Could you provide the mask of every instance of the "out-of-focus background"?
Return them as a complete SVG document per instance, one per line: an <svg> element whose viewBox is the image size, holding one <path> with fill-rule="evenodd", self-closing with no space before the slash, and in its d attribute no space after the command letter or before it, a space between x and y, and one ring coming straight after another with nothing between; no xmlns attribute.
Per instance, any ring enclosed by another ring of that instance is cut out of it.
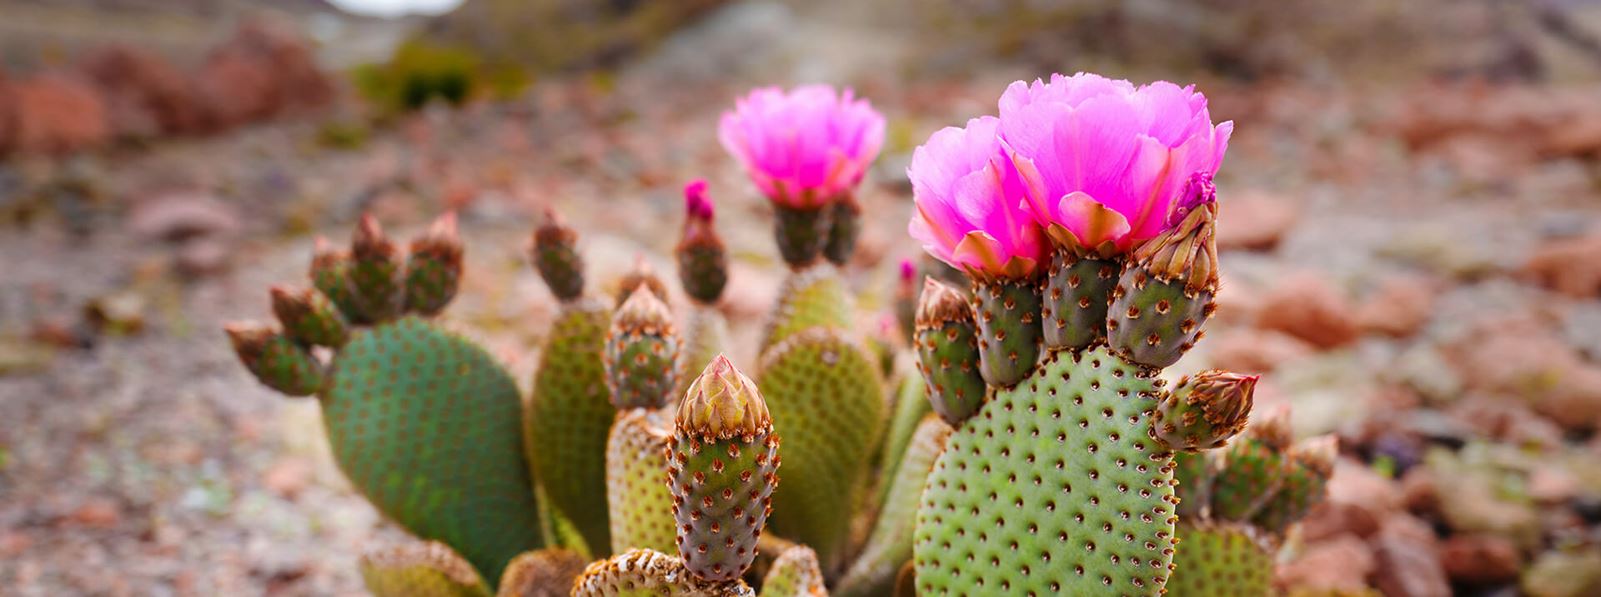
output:
<svg viewBox="0 0 1601 597"><path fill-rule="evenodd" d="M1221 178L1224 293L1207 341L1179 366L1271 372L1259 388L1259 409L1293 403L1298 432L1339 431L1346 446L1328 503L1310 517L1281 570L1281 582L1316 595L1371 589L1387 595L1582 596L1601 594L1601 77L1601 3L1590 0L787 0L0 0L0 595L360 595L355 561L363 547L399 537L342 479L325 450L316 405L265 391L238 365L218 327L225 320L266 317L268 284L301 282L315 234L343 242L357 215L370 210L404 238L442 210L459 209L468 250L468 278L449 319L488 341L525 381L555 304L521 257L535 214L553 204L582 231L593 280L604 289L641 253L668 273L684 181L706 177L736 263L726 308L748 344L781 279L766 205L715 141L716 116L750 85L823 82L852 86L888 116L888 142L862 193L869 225L850 273L870 330L888 305L895 264L920 252L904 233L911 198L904 172L911 150L935 130L989 112L1007 82L1081 70L1198 83L1218 117L1239 125Z"/></svg>

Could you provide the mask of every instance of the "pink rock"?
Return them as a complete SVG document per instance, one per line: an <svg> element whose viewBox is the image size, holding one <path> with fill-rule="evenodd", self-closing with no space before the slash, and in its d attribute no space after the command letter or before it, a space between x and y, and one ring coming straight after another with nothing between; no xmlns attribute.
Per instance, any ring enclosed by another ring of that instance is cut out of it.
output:
<svg viewBox="0 0 1601 597"><path fill-rule="evenodd" d="M1369 467L1349 458L1340 458L1336 463L1334 472L1329 481L1327 502L1331 504L1348 505L1362 509L1374 520L1386 520L1402 510L1403 498L1399 485L1394 481L1378 474Z"/></svg>
<svg viewBox="0 0 1601 597"><path fill-rule="evenodd" d="M1517 580L1521 565L1521 557L1516 545L1507 539L1490 535L1456 535L1446 539L1441 547L1440 560L1448 577L1455 582L1474 585L1497 585Z"/></svg>
<svg viewBox="0 0 1601 597"><path fill-rule="evenodd" d="M83 71L100 89L112 110L112 133L122 136L133 134L175 134L197 132L205 120L187 76L163 58L138 48L116 45L93 53L83 64Z"/></svg>
<svg viewBox="0 0 1601 597"><path fill-rule="evenodd" d="M1288 588L1330 591L1361 591L1369 587L1365 579L1376 570L1376 562L1373 552L1365 541L1353 535L1342 535L1308 545L1299 558L1280 567L1277 572L1278 584Z"/></svg>
<svg viewBox="0 0 1601 597"><path fill-rule="evenodd" d="M1527 400L1536 411L1570 430L1593 430L1601 421L1601 367L1586 362L1577 351L1546 325L1529 317L1497 317L1477 322L1462 339L1451 346L1448 355L1470 388L1494 396L1507 396Z"/></svg>
<svg viewBox="0 0 1601 597"><path fill-rule="evenodd" d="M1212 340L1209 351L1212 366L1242 373L1263 373L1270 372L1282 364L1306 358L1312 355L1315 349L1308 343L1296 337L1279 331L1244 328L1239 328L1219 335Z"/></svg>
<svg viewBox="0 0 1601 597"><path fill-rule="evenodd" d="M1451 597L1452 591L1440 560L1438 541L1427 524L1409 515L1397 514L1386 520L1379 533L1372 541L1377 567L1373 584L1389 597Z"/></svg>
<svg viewBox="0 0 1601 597"><path fill-rule="evenodd" d="M311 464L304 459L291 457L282 459L270 467L263 475L263 485L269 490L278 495L287 499L293 499L301 493L310 483L313 472Z"/></svg>
<svg viewBox="0 0 1601 597"><path fill-rule="evenodd" d="M1322 275L1310 272L1302 272L1285 277L1280 283L1265 294L1258 321L1258 327L1288 333L1320 348L1333 348L1349 343L1357 337L1358 329L1355 314L1346 299Z"/></svg>
<svg viewBox="0 0 1601 597"><path fill-rule="evenodd" d="M1358 309L1357 316L1360 326L1364 331L1398 337L1412 336L1431 318L1437 291L1424 279L1413 277L1393 277L1383 281L1375 293L1364 301Z"/></svg>
<svg viewBox="0 0 1601 597"><path fill-rule="evenodd" d="M1547 288L1578 298L1594 298L1601 294L1601 231L1596 231L1584 237L1551 241L1537 248L1523 267L1524 274Z"/></svg>
<svg viewBox="0 0 1601 597"><path fill-rule="evenodd" d="M1299 216L1297 207L1284 197L1257 190L1251 190L1225 198L1217 224L1218 232L1217 244L1220 249L1269 250L1277 246L1289 230L1293 227Z"/></svg>
<svg viewBox="0 0 1601 597"><path fill-rule="evenodd" d="M1300 524L1301 534L1307 542L1316 542L1342 535L1353 535L1365 538L1377 532L1380 522L1372 509L1357 504L1329 502L1325 501L1312 509Z"/></svg>
<svg viewBox="0 0 1601 597"><path fill-rule="evenodd" d="M12 118L9 146L11 150L21 153L60 155L97 147L109 138L107 115L103 100L93 87L83 81L60 74L46 73L28 79L4 84L0 89L0 94L9 95L9 99L0 100L0 104L9 104Z"/></svg>

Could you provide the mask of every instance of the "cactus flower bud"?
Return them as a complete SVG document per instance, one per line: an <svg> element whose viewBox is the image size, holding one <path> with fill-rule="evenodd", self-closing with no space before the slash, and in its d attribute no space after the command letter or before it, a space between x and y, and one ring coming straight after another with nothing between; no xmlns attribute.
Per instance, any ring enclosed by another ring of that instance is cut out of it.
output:
<svg viewBox="0 0 1601 597"><path fill-rule="evenodd" d="M681 344L674 328L671 314L666 305L648 289L638 287L614 314L603 354L608 387L613 405L620 410L635 408L659 408L665 405L670 394L677 385L676 362Z"/></svg>
<svg viewBox="0 0 1601 597"><path fill-rule="evenodd" d="M1096 344L1106 336L1108 310L1112 294L1124 267L1121 259L1079 256L1065 249L1058 249L1053 255L1044 291L1044 302L1042 307L1043 339L1046 346L1053 349L1084 350Z"/></svg>
<svg viewBox="0 0 1601 597"><path fill-rule="evenodd" d="M457 230L457 219L454 212L448 212L437 219L424 235L412 241L405 276L406 309L427 316L435 315L447 306L457 291L463 267L464 249Z"/></svg>
<svg viewBox="0 0 1601 597"><path fill-rule="evenodd" d="M361 322L381 322L393 319L402 313L404 297L402 263L399 248L386 236L378 222L371 214L364 214L357 227L352 241L351 260L347 275L352 293L351 300L358 314L357 320Z"/></svg>
<svg viewBox="0 0 1601 597"><path fill-rule="evenodd" d="M582 297L584 282L583 272L584 262L576 247L578 235L554 209L547 208L544 214L544 222L534 231L534 239L531 249L531 256L535 266L553 294L562 302L569 302Z"/></svg>
<svg viewBox="0 0 1601 597"><path fill-rule="evenodd" d="M1139 247L1134 253L1137 263L1126 270L1114 291L1108 322L1109 342L1113 348L1138 364L1159 368L1173 364L1202 336L1202 323L1216 310L1213 300L1218 284L1217 251L1215 241L1216 201L1209 195L1209 180L1197 180L1190 185L1191 193L1178 207L1183 217L1175 226Z"/></svg>
<svg viewBox="0 0 1601 597"><path fill-rule="evenodd" d="M308 274L314 287L338 307L348 320L355 316L355 306L352 301L352 292L347 274L349 268L350 256L349 252L337 248L321 236L315 238L313 254Z"/></svg>
<svg viewBox="0 0 1601 597"><path fill-rule="evenodd" d="M1042 302L1041 288L1035 280L975 280L972 300L976 316L981 372L988 384L1003 388L1015 385L1032 371L1041 354L1042 328L1041 322Z"/></svg>
<svg viewBox="0 0 1601 597"><path fill-rule="evenodd" d="M737 370L725 356L718 355L688 389L676 413L675 433L666 453L679 553L689 573L708 582L728 582L741 577L756 556L756 543L771 511L772 494L778 483L779 443L765 402L753 381Z"/></svg>
<svg viewBox="0 0 1601 597"><path fill-rule="evenodd" d="M916 265L911 259L901 261L894 297L894 306L896 322L903 341L912 338L915 332L916 316L919 297L918 272Z"/></svg>
<svg viewBox="0 0 1601 597"><path fill-rule="evenodd" d="M665 302L668 298L667 288L643 254L636 255L634 266L619 279L618 284L617 305L621 306L637 289L644 287L659 300Z"/></svg>
<svg viewBox="0 0 1601 597"><path fill-rule="evenodd" d="M933 408L947 423L957 426L977 411L985 399L987 387L979 369L980 359L973 312L965 297L953 287L927 277L917 311L915 343L919 359L919 368L928 387L928 398Z"/></svg>
<svg viewBox="0 0 1601 597"><path fill-rule="evenodd" d="M270 291L272 309L290 338L304 345L317 345L329 347L341 347L348 337L348 330L344 318L329 300L313 289L293 289L281 286L273 286Z"/></svg>
<svg viewBox="0 0 1601 597"><path fill-rule="evenodd" d="M693 300L702 304L713 304L718 301L727 283L728 277L725 245L717 233L714 225L715 213L714 204L706 195L706 181L696 180L685 186L686 215L682 238L675 251L678 263L680 280L685 291Z"/></svg>
<svg viewBox="0 0 1601 597"><path fill-rule="evenodd" d="M1171 393L1163 399L1157 410L1156 436L1175 451L1197 451L1217 447L1244 429L1253 403L1253 391L1259 376L1237 374L1219 370L1208 370L1182 379Z"/></svg>
<svg viewBox="0 0 1601 597"><path fill-rule="evenodd" d="M847 263L854 252L861 228L860 218L862 210L853 193L847 193L837 198L830 207L830 228L827 240L823 250L824 256L832 263L842 266Z"/></svg>
<svg viewBox="0 0 1601 597"><path fill-rule="evenodd" d="M242 363L265 385L290 396L305 396L313 394L322 387L324 378L323 367L306 348L297 344L282 333L270 326L247 323L230 323L223 327Z"/></svg>

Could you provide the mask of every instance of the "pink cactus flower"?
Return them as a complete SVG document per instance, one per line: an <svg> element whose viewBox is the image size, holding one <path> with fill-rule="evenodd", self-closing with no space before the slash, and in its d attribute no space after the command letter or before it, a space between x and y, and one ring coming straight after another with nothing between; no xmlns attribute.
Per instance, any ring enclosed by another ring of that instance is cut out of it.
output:
<svg viewBox="0 0 1601 597"><path fill-rule="evenodd" d="M987 116L970 120L964 128L947 127L933 134L927 142L914 151L908 174L911 181L916 210L907 230L935 257L980 279L1023 279L1035 275L1047 256L1048 244L1041 228L1023 208L1024 182L1003 148L997 134L1000 123L996 117Z"/></svg>
<svg viewBox="0 0 1601 597"><path fill-rule="evenodd" d="M715 217L715 206L707 195L708 183L702 179L696 179L686 184L683 190L685 201L686 213L689 218L711 221Z"/></svg>
<svg viewBox="0 0 1601 597"><path fill-rule="evenodd" d="M850 89L839 92L827 85L807 85L786 92L777 87L757 88L736 102L735 108L723 114L718 128L721 145L740 162L762 193L774 202L795 209L815 209L856 188L882 147L886 120L865 100L855 98Z"/></svg>
<svg viewBox="0 0 1601 597"><path fill-rule="evenodd" d="M1164 81L1141 86L1084 72L1071 76L1053 75L1049 82L1014 82L999 99L1001 141L1025 183L1026 209L1059 245L1102 254L1125 252L1138 243L1162 233L1179 202L1189 203L1207 198L1185 198L1184 194L1204 192L1221 164L1234 123L1212 124L1204 94Z"/></svg>

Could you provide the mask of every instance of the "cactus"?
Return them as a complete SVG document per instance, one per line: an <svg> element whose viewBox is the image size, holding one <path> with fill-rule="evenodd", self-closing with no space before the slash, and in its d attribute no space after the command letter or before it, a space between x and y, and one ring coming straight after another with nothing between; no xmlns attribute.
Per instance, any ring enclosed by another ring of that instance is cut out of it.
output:
<svg viewBox="0 0 1601 597"><path fill-rule="evenodd" d="M454 216L445 216L402 252L366 217L349 252L318 246L310 272L312 291L278 286L270 293L279 326L231 324L227 331L246 369L280 393L319 396L338 464L375 507L423 541L363 559L362 575L375 595L795 595L1024 594L1253 594L1267 590L1276 542L1323 495L1335 450L1330 438L1293 443L1281 418L1247 426L1256 378L1206 370L1167 385L1163 373L1202 337L1217 288L1215 169L1227 128L1198 126L1202 112L1160 138L1190 135L1183 148L1154 146L1146 129L1137 161L1112 140L1084 137L1075 103L1099 94L1109 136L1156 123L1111 109L1148 89L1082 76L1013 86L1000 104L1002 114L941 131L915 152L910 171L917 208L910 231L942 265L919 286L916 268L904 268L894 307L903 338L865 348L844 272L863 216L853 189L877 149L873 119L851 97L805 91L780 102L822 102L860 130L822 179L784 169L784 160L751 152L770 135L795 130L779 110L744 109L723 137L779 212L776 237L791 269L761 338L752 382L725 357L728 325L716 307L729 281L727 258L704 182L686 186L684 234L675 252L688 307L676 322L661 281L641 266L620 280L617 297L587 296L578 234L551 211L533 236L532 262L559 303L527 397L487 352L436 323L464 274ZM1133 174L1154 177L1092 188L1074 188ZM1107 144L1106 152L1060 155L1085 143ZM1205 109L1193 96L1174 110ZM1154 170L1154 155L1180 167Z"/></svg>
<svg viewBox="0 0 1601 597"><path fill-rule="evenodd" d="M919 308L917 345L934 408L956 427L928 478L917 515L913 580L918 594L1161 594L1172 570L1178 520L1174 453L1219 446L1240 429L1250 410L1249 394L1191 384L1169 390L1160 374L1198 341L1218 283L1214 226L1218 211L1210 181L1230 125L1210 127L1203 96L1165 84L1142 87L1083 74L1012 85L1000 100L1001 114L940 131L914 152L910 174L917 208L909 229L931 255L966 273L973 291L968 315L956 293L931 284ZM1168 117L1185 123L1189 150L1207 158L1185 162L1179 172L1153 178L1131 177L1131 151ZM1131 107L1171 91L1192 95L1187 107L1152 115Z"/></svg>
<svg viewBox="0 0 1601 597"><path fill-rule="evenodd" d="M533 262L554 295L561 301L560 311L547 338L533 382L533 391L524 412L529 459L553 510L577 529L584 542L579 551L602 554L610 545L606 505L595 498L605 493L605 446L616 412L609 397L604 361L607 333L611 326L611 311L602 301L584 294L583 260L576 247L577 235L555 212L547 212L546 222L535 231L532 253Z"/></svg>
<svg viewBox="0 0 1601 597"><path fill-rule="evenodd" d="M519 426L520 398L510 375L486 351L428 319L452 294L461 270L461 252L452 216L445 216L414 247L423 252L406 261L371 217L363 218L349 254L320 249L310 273L317 291L276 288L271 296L284 333L259 325L231 324L227 330L243 363L266 385L289 395L317 395L334 457L347 477L380 511L418 537L450 545L483 578L497 581L508 561L519 554L542 546L538 511ZM331 359L323 364L309 349L316 344L334 351ZM407 293L409 279L426 280L430 290ZM415 312L406 300L408 296L428 297ZM409 264L416 264L427 273L409 276Z"/></svg>
<svg viewBox="0 0 1601 597"><path fill-rule="evenodd" d="M1324 498L1338 448L1333 435L1310 438L1291 444L1286 413L1282 411L1253 424L1227 448L1204 453L1183 454L1177 459L1182 472L1178 494L1185 504L1177 533L1180 543L1168 589L1176 594L1201 596L1270 595L1274 556L1289 526L1304 517L1310 509Z"/></svg>

